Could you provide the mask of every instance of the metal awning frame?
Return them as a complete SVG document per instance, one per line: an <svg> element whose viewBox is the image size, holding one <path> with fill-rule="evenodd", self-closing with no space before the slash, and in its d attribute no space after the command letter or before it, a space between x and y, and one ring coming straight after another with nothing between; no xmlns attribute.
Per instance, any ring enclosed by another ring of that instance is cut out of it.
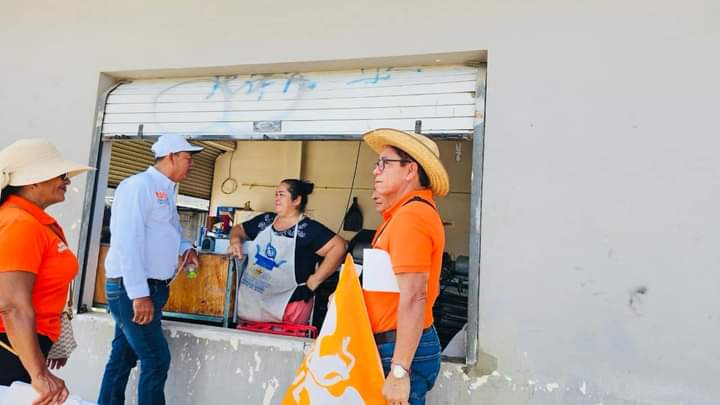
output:
<svg viewBox="0 0 720 405"><path fill-rule="evenodd" d="M271 141L357 141L362 139L362 133L353 134L281 134L264 133L260 134L234 135L205 135L193 136L186 138L191 141L260 141L264 140ZM108 142L128 140L153 140L159 138L159 135L143 135L140 131L138 134L128 135L102 136L102 140ZM462 133L444 133L440 134L422 133L431 138L441 140L464 140L468 141L473 139L474 134Z"/></svg>

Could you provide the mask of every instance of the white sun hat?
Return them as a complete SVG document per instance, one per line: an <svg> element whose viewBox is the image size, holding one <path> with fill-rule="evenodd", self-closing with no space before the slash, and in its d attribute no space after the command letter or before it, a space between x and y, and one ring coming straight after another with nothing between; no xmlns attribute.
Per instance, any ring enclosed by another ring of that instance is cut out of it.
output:
<svg viewBox="0 0 720 405"><path fill-rule="evenodd" d="M39 183L66 174L69 178L94 169L94 168L69 161L63 158L57 148L47 140L38 138L22 139L15 142L0 151L0 191L7 186L21 186Z"/></svg>

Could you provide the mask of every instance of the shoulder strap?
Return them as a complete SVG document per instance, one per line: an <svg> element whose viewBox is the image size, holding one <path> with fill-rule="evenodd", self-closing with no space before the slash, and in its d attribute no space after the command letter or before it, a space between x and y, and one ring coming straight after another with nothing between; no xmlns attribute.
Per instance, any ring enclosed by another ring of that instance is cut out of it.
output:
<svg viewBox="0 0 720 405"><path fill-rule="evenodd" d="M417 202L415 201L424 203L428 205L435 210L436 210L435 206L433 204L419 196L415 196L403 204L403 206L410 204L408 203Z"/></svg>
<svg viewBox="0 0 720 405"><path fill-rule="evenodd" d="M0 341L0 347L4 349L18 357L19 357L18 353L8 344L7 344L1 340Z"/></svg>

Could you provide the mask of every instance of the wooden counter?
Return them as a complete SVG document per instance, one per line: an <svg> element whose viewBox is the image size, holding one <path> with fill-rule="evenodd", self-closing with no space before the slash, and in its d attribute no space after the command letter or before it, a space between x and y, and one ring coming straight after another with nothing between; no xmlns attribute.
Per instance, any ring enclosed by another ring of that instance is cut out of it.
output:
<svg viewBox="0 0 720 405"><path fill-rule="evenodd" d="M229 259L227 255L210 254L200 253L200 265L197 272L197 277L193 279L187 277L187 273L183 271L179 273L171 285L169 299L163 310L170 312L216 316L223 317L228 277L228 267ZM230 314L232 314L232 305L234 301L231 296L231 302ZM235 283L231 281L233 288Z"/></svg>
<svg viewBox="0 0 720 405"><path fill-rule="evenodd" d="M232 315L234 307L235 277L233 276L228 280L229 273L228 268L230 257L226 254L220 254L209 252L200 252L200 265L197 272L197 278L190 279L184 271L178 274L170 286L170 297L162 311L186 315L192 319L192 315L222 317L228 314ZM104 261L110 246L101 244L96 278L94 298L94 303L104 305L108 304L105 293L105 276ZM229 280L230 282L230 295L228 312L225 313L226 293Z"/></svg>

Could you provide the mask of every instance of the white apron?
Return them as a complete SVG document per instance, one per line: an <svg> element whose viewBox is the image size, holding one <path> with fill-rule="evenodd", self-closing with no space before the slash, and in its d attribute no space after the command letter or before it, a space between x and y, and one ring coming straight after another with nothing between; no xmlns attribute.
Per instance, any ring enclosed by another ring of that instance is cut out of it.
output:
<svg viewBox="0 0 720 405"><path fill-rule="evenodd" d="M239 284L237 306L237 314L240 319L261 322L282 322L284 313L290 299L298 285L295 276L295 249L299 222L303 219L302 214L295 225L293 238L282 237L274 237L273 225L275 221L259 233L254 240L248 242L248 264L246 269L243 273Z"/></svg>

